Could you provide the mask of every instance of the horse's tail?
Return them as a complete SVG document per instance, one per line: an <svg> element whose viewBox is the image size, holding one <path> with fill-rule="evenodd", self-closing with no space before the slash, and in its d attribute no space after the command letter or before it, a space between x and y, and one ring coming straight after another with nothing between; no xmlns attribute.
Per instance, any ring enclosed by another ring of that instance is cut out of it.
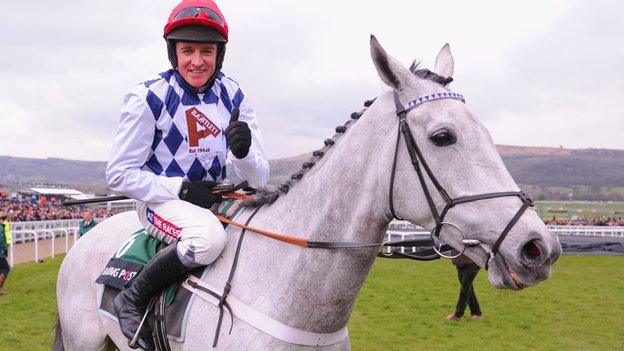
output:
<svg viewBox="0 0 624 351"><path fill-rule="evenodd" d="M65 351L65 350L62 337L62 329L60 321L60 317L57 317L57 321L55 327L55 337L53 347L53 351Z"/></svg>

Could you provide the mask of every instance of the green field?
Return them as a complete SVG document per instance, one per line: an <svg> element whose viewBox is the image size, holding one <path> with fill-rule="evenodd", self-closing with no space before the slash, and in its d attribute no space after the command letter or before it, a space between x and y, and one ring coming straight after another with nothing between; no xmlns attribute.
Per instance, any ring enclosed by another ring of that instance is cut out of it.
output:
<svg viewBox="0 0 624 351"><path fill-rule="evenodd" d="M624 257L563 256L556 264L553 276L535 287L518 292L490 288L483 270L477 277L475 288L485 317L484 321L472 322L466 319L458 323L447 323L444 318L453 311L459 288L454 267L447 260L426 263L377 261L360 295L350 326L353 350L602 350L624 350Z"/></svg>
<svg viewBox="0 0 624 351"><path fill-rule="evenodd" d="M485 317L484 321L447 323L444 317L452 312L458 291L455 268L448 261L418 262L391 260L377 260L357 302L349 327L353 350L614 350L624 350L624 257L563 256L557 264L552 278L535 287L519 292L502 291L490 288L482 271L477 278L475 286ZM32 263L19 265L14 268L6 287L10 294L0 297L0 324L3 328L0 350L50 350L55 313L54 283L60 262L59 258L40 264Z"/></svg>
<svg viewBox="0 0 624 351"><path fill-rule="evenodd" d="M615 218L624 217L624 202L578 201L536 201L535 206L541 218L545 220L555 218L559 220L563 219L594 218L608 217Z"/></svg>

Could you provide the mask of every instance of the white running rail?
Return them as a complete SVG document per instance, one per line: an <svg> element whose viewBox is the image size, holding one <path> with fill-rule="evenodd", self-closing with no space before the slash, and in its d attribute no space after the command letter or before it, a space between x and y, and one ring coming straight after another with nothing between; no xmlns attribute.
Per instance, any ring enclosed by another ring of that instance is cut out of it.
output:
<svg viewBox="0 0 624 351"><path fill-rule="evenodd" d="M15 244L21 244L34 241L34 260L38 263L42 255L39 249L39 242L42 240L51 240L51 256L54 257L57 240L63 240L64 244L64 252L68 252L70 248L70 237L74 239L71 243L72 246L78 238L79 219L72 219L68 220L37 221L27 222L15 222L11 223L11 230L13 237L13 243L10 247L9 262L12 267L14 263L14 250ZM624 226L573 226L547 225L548 229L553 233L557 235L583 236L590 237L603 237L624 238ZM405 221L394 220L388 227L385 240L391 241L406 240L418 238L429 235L429 232L422 228ZM410 248L401 248L403 253L406 249L410 251ZM411 252L414 252L415 248L411 248Z"/></svg>
<svg viewBox="0 0 624 351"><path fill-rule="evenodd" d="M598 237L607 237L624 238L624 226L573 226L551 225L547 225L548 229L553 233L557 235L585 236ZM429 232L422 228L414 225L406 221L400 221L396 220L390 223L387 233L400 235L403 234L420 235L429 234Z"/></svg>
<svg viewBox="0 0 624 351"><path fill-rule="evenodd" d="M78 232L80 219L69 219L67 220L33 221L23 222L11 222L10 226L12 235L12 239L13 245L10 246L9 253L9 262L12 267L14 264L14 256L15 245L34 242L34 261L39 262L42 257L54 257L56 253L57 241L64 240L64 253L68 252L71 246L75 243L78 238ZM51 240L51 251L49 255L40 251L40 242L43 240ZM70 236L73 240L70 246Z"/></svg>

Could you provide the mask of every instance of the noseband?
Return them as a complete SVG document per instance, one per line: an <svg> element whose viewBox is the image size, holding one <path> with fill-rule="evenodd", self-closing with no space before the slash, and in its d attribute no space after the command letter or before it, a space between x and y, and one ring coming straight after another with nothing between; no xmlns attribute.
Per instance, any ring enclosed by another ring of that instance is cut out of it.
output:
<svg viewBox="0 0 624 351"><path fill-rule="evenodd" d="M459 227L452 223L444 221L444 217L450 209L459 204L489 199L514 196L518 197L523 203L519 209L501 233L489 253L491 259L493 259L507 235L528 207L534 205L531 197L523 191L496 192L452 198L440 184L428 165L412 133L406 118L407 113L413 109L427 102L442 99L454 99L465 103L464 97L460 94L448 92L430 94L411 101L404 107L399 98L397 90L393 91L399 125L390 182L389 199L391 213L394 218L401 219L395 213L393 201L393 192L399 143L402 135L413 167L416 172L431 212L436 224L430 235L439 238L441 229L445 224L454 227L461 233L463 246L461 252L454 256L443 255L434 244L434 250L441 256L447 258L453 258L462 254L468 246L482 245L481 241L467 238ZM423 169L445 202L445 206L440 214L437 209L425 180ZM484 268L488 269L489 260L488 259Z"/></svg>

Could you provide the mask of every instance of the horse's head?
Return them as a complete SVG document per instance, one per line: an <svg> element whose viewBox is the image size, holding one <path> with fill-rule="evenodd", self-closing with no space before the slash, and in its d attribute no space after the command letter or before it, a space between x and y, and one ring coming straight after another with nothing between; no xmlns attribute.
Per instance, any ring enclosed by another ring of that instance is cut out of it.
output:
<svg viewBox="0 0 624 351"><path fill-rule="evenodd" d="M488 132L467 108L460 95L451 93L446 87L455 68L448 44L444 46L437 57L434 72L418 69L417 63L408 69L386 53L375 38L371 36L371 55L381 79L394 90L379 98L375 105L397 128L400 138L392 148L395 154L388 212L439 233L440 238L458 250L465 250L465 254L480 265L488 267L489 282L496 287L518 290L533 285L549 276L552 265L561 254L561 247L556 236L550 233L531 205L530 197L521 192L504 165Z"/></svg>

